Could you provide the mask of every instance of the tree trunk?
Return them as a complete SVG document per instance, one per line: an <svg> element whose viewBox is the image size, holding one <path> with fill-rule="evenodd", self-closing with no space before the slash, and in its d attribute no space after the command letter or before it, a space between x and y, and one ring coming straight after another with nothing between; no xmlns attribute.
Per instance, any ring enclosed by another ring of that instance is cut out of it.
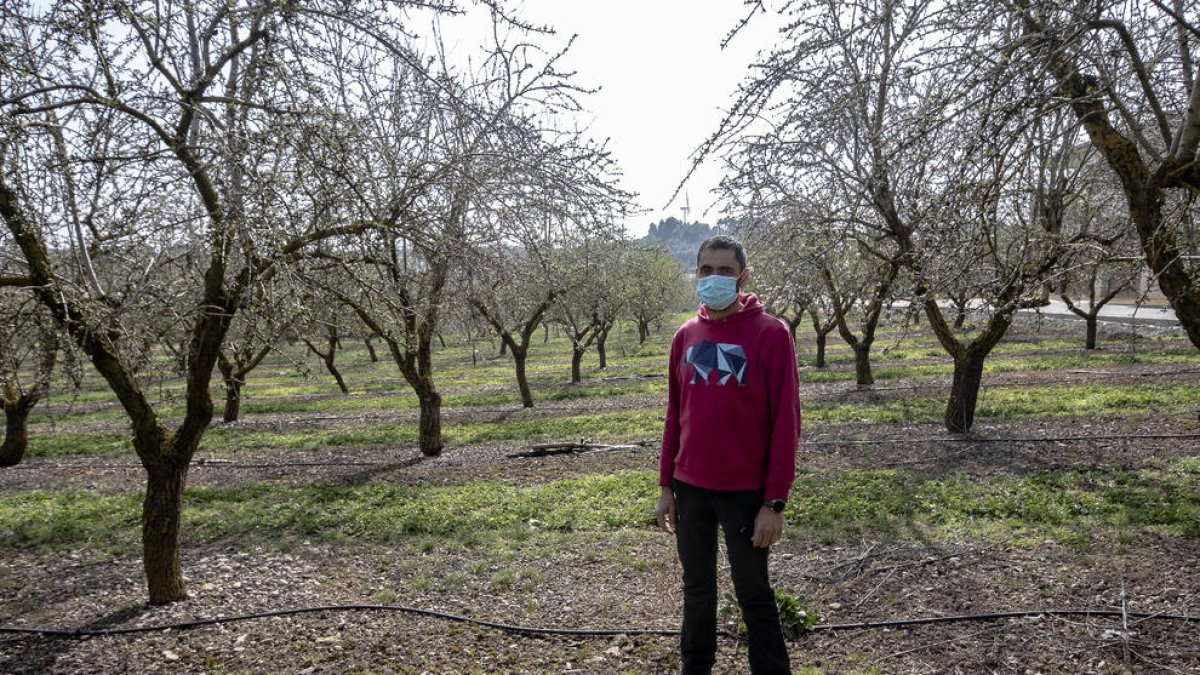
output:
<svg viewBox="0 0 1200 675"><path fill-rule="evenodd" d="M956 302L956 308L957 314L953 326L956 330L960 330L964 327L967 314L966 307L965 305L958 305Z"/></svg>
<svg viewBox="0 0 1200 675"><path fill-rule="evenodd" d="M599 369L603 370L607 368L606 347L606 334L597 339L596 348L599 360Z"/></svg>
<svg viewBox="0 0 1200 675"><path fill-rule="evenodd" d="M586 349L575 347L574 346L572 355L571 372L571 380L572 384L580 383L582 379L581 374L581 362Z"/></svg>
<svg viewBox="0 0 1200 675"><path fill-rule="evenodd" d="M818 332L816 336L816 368L826 368L826 355L827 333L822 332Z"/></svg>
<svg viewBox="0 0 1200 675"><path fill-rule="evenodd" d="M349 390L340 372L334 364L334 350L330 349L328 356L324 358L326 368L335 379L342 394L350 394Z"/></svg>
<svg viewBox="0 0 1200 675"><path fill-rule="evenodd" d="M526 370L527 349L513 349L515 372L522 403L524 408L534 408L534 402L531 390L528 381Z"/></svg>
<svg viewBox="0 0 1200 675"><path fill-rule="evenodd" d="M1096 350L1097 330L1097 316L1094 314L1090 314L1085 318L1086 328L1086 336L1085 349L1090 350Z"/></svg>
<svg viewBox="0 0 1200 675"><path fill-rule="evenodd" d="M1126 193L1131 217L1136 227L1147 262L1164 294L1193 345L1200 349L1200 289L1189 269L1183 250L1164 221L1162 210L1162 193L1157 185L1143 187L1135 192L1126 186Z"/></svg>
<svg viewBox="0 0 1200 675"><path fill-rule="evenodd" d="M964 433L970 430L973 422L986 354L978 357L969 352L960 359L956 359L950 396L945 412L944 421L947 430L953 433Z"/></svg>
<svg viewBox="0 0 1200 675"><path fill-rule="evenodd" d="M419 415L419 445L422 455L429 457L435 457L440 455L444 447L441 435L441 423L440 414L441 398L431 384L418 393L420 406Z"/></svg>
<svg viewBox="0 0 1200 675"><path fill-rule="evenodd" d="M322 361L327 370L334 378L340 390L343 394L350 394L349 390L340 372L337 368L335 364L338 339L335 331L331 331L326 352L322 352L309 339L304 339L304 341L310 351L319 357Z"/></svg>
<svg viewBox="0 0 1200 675"><path fill-rule="evenodd" d="M650 333L649 322L638 319L639 346L643 346Z"/></svg>
<svg viewBox="0 0 1200 675"><path fill-rule="evenodd" d="M497 357L501 357L505 356L508 352L508 347L507 343L503 340L501 340L499 350Z"/></svg>
<svg viewBox="0 0 1200 675"><path fill-rule="evenodd" d="M143 505L143 561L149 592L149 603L157 605L188 599L181 571L178 542L184 489L191 452L186 458L175 456L167 448L149 451L162 458L155 466L147 466L147 490ZM163 443L172 443L169 439ZM166 458L174 456L174 460Z"/></svg>
<svg viewBox="0 0 1200 675"><path fill-rule="evenodd" d="M870 360L870 351L871 343L864 341L860 341L853 346L855 357L856 382L859 387L868 387L873 385L874 383Z"/></svg>
<svg viewBox="0 0 1200 675"><path fill-rule="evenodd" d="M233 377L225 377L224 381L226 393L223 417L223 422L236 422L240 417L240 409L241 399L240 392L243 386L243 382L237 378Z"/></svg>
<svg viewBox="0 0 1200 675"><path fill-rule="evenodd" d="M786 320L791 338L794 345L797 338L798 327L803 319L804 314L800 313L791 319Z"/></svg>
<svg viewBox="0 0 1200 675"><path fill-rule="evenodd" d="M20 396L14 401L4 400L3 405L5 415L6 427L4 442L0 446L0 467L15 466L21 462L28 447L27 420L40 395L31 393Z"/></svg>
<svg viewBox="0 0 1200 675"><path fill-rule="evenodd" d="M379 360L372 342L370 338L366 338L364 341L368 351L370 360L373 363L377 363Z"/></svg>

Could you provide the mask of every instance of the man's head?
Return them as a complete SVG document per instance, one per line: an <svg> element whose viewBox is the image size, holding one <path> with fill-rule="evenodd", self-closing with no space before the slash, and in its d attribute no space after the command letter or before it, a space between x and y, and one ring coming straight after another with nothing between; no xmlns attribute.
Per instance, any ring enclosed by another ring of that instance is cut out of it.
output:
<svg viewBox="0 0 1200 675"><path fill-rule="evenodd" d="M697 276L706 276L701 269L704 265L703 260L707 251L727 251L731 252L738 265L737 269L728 272L712 269L707 272L709 274L716 273L728 276L740 276L746 268L746 257L744 249L740 241L730 235L715 235L704 241L700 246L697 253Z"/></svg>
<svg viewBox="0 0 1200 675"><path fill-rule="evenodd" d="M743 247L737 239L726 235L718 235L705 240L698 249L696 273L697 285L697 296L708 307L710 314L723 312L729 307L734 307L736 312L738 294L748 279L750 270L746 265L746 259Z"/></svg>

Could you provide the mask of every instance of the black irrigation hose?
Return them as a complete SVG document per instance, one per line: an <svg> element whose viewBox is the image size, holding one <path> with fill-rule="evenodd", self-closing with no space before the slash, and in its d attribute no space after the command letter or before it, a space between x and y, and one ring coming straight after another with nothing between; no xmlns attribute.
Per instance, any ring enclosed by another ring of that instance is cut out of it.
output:
<svg viewBox="0 0 1200 675"><path fill-rule="evenodd" d="M593 629L587 630L540 628L510 625L432 610L395 605L332 605L302 608L296 608L235 616L211 618L171 624L125 628L101 629L46 629L0 626L0 634L31 634L46 636L82 638L187 629L247 620L324 612L383 611L404 612L457 622L473 624L513 633L590 636L630 635L678 635L678 630L657 629Z"/></svg>
<svg viewBox="0 0 1200 675"><path fill-rule="evenodd" d="M0 626L0 634L30 634L39 636L81 638L120 635L188 629L247 620L322 612L373 611L398 611L497 629L502 631L530 635L560 635L581 636L650 635L671 636L680 634L678 630L668 629L562 629L519 626L499 623L431 610L395 605L331 605L281 610L228 617L221 617L169 624L124 628L102 629L47 629ZM1002 619L1044 616L1079 616L1086 617L1154 619L1200 623L1200 616L1112 610L1068 610L1017 611L866 622L842 624L821 624L809 628L808 632L885 628L969 621L993 621Z"/></svg>

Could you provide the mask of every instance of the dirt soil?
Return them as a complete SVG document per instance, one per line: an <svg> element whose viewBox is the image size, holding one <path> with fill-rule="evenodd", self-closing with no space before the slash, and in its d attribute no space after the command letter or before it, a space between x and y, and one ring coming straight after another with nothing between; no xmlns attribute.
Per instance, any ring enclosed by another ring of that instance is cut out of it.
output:
<svg viewBox="0 0 1200 675"><path fill-rule="evenodd" d="M793 668L814 667L825 673L1200 673L1200 622L1165 618L1161 615L1200 616L1200 540L1147 533L1120 541L1099 539L1084 551L1051 541L1021 546L973 541L930 541L917 531L892 539L830 543L786 537L771 555L775 585L807 600L826 625L1031 610L1088 609L1140 613L1122 618L1040 615L882 628L821 629L790 644ZM470 547L425 539L394 545L297 541L186 546L182 555L190 599L167 606L147 606L139 556L86 549L67 554L5 548L0 583L0 626L98 629L150 626L287 609L366 604L413 607L512 625L568 629L675 630L680 614L678 567L669 538L648 528L596 534L542 532L533 523L528 537L498 549L490 543ZM219 623L195 628L86 638L0 633L0 672L7 673L583 673L677 673L677 638L671 635L546 635L526 634L393 609L341 609ZM1200 455L1200 421L1195 410L1160 416L983 421L966 437L949 435L935 425L845 425L807 428L800 463L814 473L890 467L927 475L991 476L1067 468L1161 468L1174 458ZM657 468L656 449L512 460L517 444L451 447L440 457L426 460L411 448L378 448L246 456L196 464L188 485L230 486L251 483L437 485L484 479L526 485L580 474ZM142 490L143 472L130 457L33 459L0 474L0 490L63 489L129 492ZM989 387L1051 381L1198 381L1194 369L1133 366L1096 373L1009 373L985 379ZM806 400L904 396L945 383L891 381L867 393L845 383L806 387ZM721 641L716 673L747 673L745 645L726 635ZM265 415L239 424L293 427L312 420ZM542 406L538 414L570 414L596 407L596 401ZM459 410L453 421L522 414L516 410ZM643 397L606 400L607 409L644 407Z"/></svg>

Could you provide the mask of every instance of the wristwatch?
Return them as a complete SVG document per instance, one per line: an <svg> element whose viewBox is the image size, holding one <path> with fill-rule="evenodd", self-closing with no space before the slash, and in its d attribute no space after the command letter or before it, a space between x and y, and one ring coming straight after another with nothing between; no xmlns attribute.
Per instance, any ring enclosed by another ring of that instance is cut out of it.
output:
<svg viewBox="0 0 1200 675"><path fill-rule="evenodd" d="M768 500L764 502L763 506L777 513L781 513L784 509L786 505L786 501L779 499L772 500Z"/></svg>

